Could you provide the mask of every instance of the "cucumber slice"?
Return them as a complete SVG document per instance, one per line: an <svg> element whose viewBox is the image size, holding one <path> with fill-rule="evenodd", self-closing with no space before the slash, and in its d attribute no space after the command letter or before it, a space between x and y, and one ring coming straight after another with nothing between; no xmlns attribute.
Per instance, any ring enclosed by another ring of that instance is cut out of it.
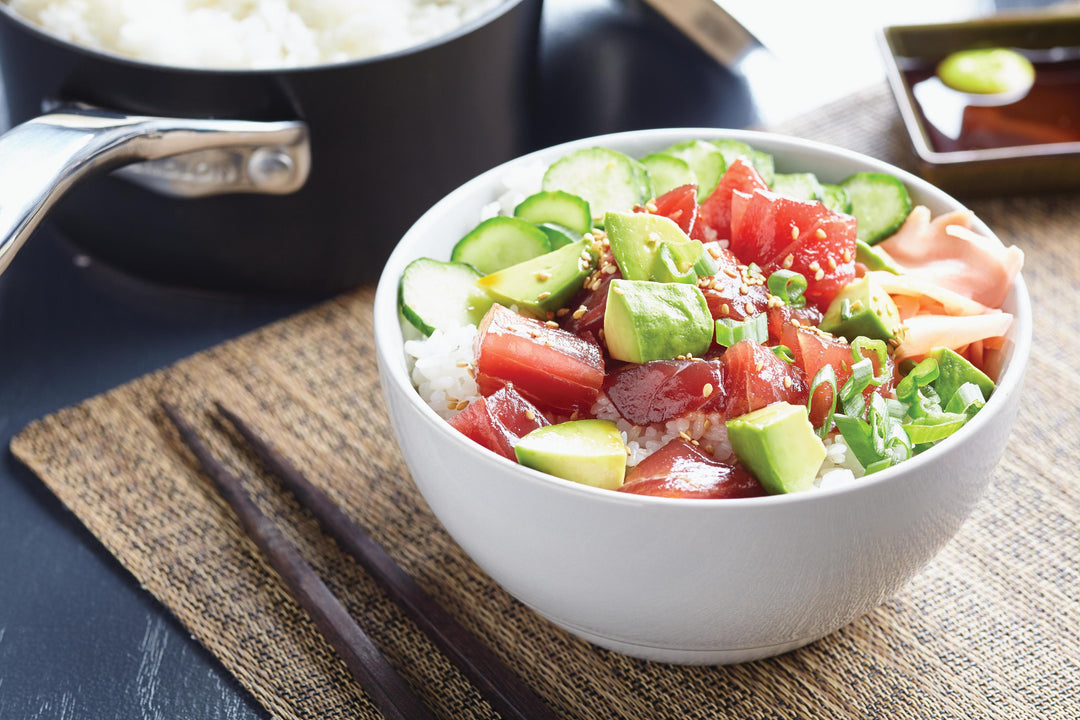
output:
<svg viewBox="0 0 1080 720"><path fill-rule="evenodd" d="M749 161L753 165L767 185L772 186L775 174L774 160L771 155L755 149L744 142L732 139L719 139L711 142L720 150L724 157L726 165L730 166L734 160L741 157Z"/></svg>
<svg viewBox="0 0 1080 720"><path fill-rule="evenodd" d="M592 218L588 202L578 196L562 191L542 191L526 198L514 209L514 216L534 224L553 223L578 232L580 236L592 230Z"/></svg>
<svg viewBox="0 0 1080 720"><path fill-rule="evenodd" d="M828 184L823 184L823 197L822 201L825 206L831 210L847 214L851 214L852 208L851 201L845 189L838 185Z"/></svg>
<svg viewBox="0 0 1080 720"><path fill-rule="evenodd" d="M485 275L533 258L551 251L551 244L546 233L525 220L513 217L497 216L484 221L458 241L451 254L451 262L468 263Z"/></svg>
<svg viewBox="0 0 1080 720"><path fill-rule="evenodd" d="M578 150L568 154L551 165L545 173L541 188L546 191L560 190L580 197L588 202L594 223L610 211L626 211L649 200L647 182L642 184L641 175L646 173L638 168L638 163L621 152L602 147L592 147Z"/></svg>
<svg viewBox="0 0 1080 720"><path fill-rule="evenodd" d="M574 243L582 239L585 234L556 223L541 223L536 226L546 233L551 244L552 250L556 250L566 245Z"/></svg>
<svg viewBox="0 0 1080 720"><path fill-rule="evenodd" d="M650 177L646 168L641 162L635 159L631 158L632 167L640 190L646 200L654 198L655 196Z"/></svg>
<svg viewBox="0 0 1080 720"><path fill-rule="evenodd" d="M857 218L857 238L871 245L889 236L899 228L912 209L912 202L906 188L898 178L885 173L863 172L851 175L840 183L849 196L852 207L851 214Z"/></svg>
<svg viewBox="0 0 1080 720"><path fill-rule="evenodd" d="M684 160L666 153L654 153L642 158L641 162L647 170L656 196L659 196L677 187L688 184L697 184L696 178L688 163Z"/></svg>
<svg viewBox="0 0 1080 720"><path fill-rule="evenodd" d="M475 284L483 276L473 267L463 263L440 261L428 258L418 258L405 267L399 287L399 306L402 314L411 325L428 337L436 329L445 331L471 324L477 325L494 300Z"/></svg>
<svg viewBox="0 0 1080 720"><path fill-rule="evenodd" d="M674 144L662 152L672 155L685 161L693 172L698 181L697 196L699 202L708 197L716 187L726 168L726 162L720 149L713 144L702 140L691 140Z"/></svg>
<svg viewBox="0 0 1080 720"><path fill-rule="evenodd" d="M813 173L776 173L772 187L773 190L785 196L802 201L824 201L824 191L822 185Z"/></svg>

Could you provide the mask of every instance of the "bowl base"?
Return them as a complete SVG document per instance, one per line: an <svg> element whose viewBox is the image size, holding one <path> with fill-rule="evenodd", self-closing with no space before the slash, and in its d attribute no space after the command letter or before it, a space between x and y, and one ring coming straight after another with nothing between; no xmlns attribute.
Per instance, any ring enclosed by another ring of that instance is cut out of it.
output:
<svg viewBox="0 0 1080 720"><path fill-rule="evenodd" d="M754 661L780 655L807 645L819 639L819 635L764 646L710 649L684 649L654 646L624 641L597 634L585 629L557 619L531 608L535 612L566 631L599 647L632 657L649 661L682 665L729 665Z"/></svg>

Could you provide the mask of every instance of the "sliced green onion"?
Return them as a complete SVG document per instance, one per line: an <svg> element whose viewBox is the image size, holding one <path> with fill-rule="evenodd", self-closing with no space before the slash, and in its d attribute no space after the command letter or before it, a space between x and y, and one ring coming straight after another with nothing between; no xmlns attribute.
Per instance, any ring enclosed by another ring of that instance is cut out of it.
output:
<svg viewBox="0 0 1080 720"><path fill-rule="evenodd" d="M957 413L942 412L935 415L922 417L902 426L913 444L918 445L937 442L956 432L968 421L968 415Z"/></svg>
<svg viewBox="0 0 1080 720"><path fill-rule="evenodd" d="M840 389L840 403L845 414L855 416L861 416L865 408L863 393L870 385L874 379L872 361L868 358L863 358L851 365L852 375Z"/></svg>
<svg viewBox="0 0 1080 720"><path fill-rule="evenodd" d="M716 321L716 342L725 347L730 347L742 340L749 339L759 344L764 344L768 339L767 317L763 312L742 321L738 321L727 318L721 318Z"/></svg>
<svg viewBox="0 0 1080 720"><path fill-rule="evenodd" d="M893 464L891 458L885 458L871 463L865 467L865 475L869 475L891 467Z"/></svg>
<svg viewBox="0 0 1080 720"><path fill-rule="evenodd" d="M986 401L981 389L978 385L972 382L964 382L955 392L945 408L946 412L963 414L970 418L984 406Z"/></svg>
<svg viewBox="0 0 1080 720"><path fill-rule="evenodd" d="M880 459L881 455L874 447L872 430L869 424L860 418L843 414L834 414L834 421L845 443L859 462L864 468Z"/></svg>
<svg viewBox="0 0 1080 720"><path fill-rule="evenodd" d="M883 340L869 338L865 336L857 336L851 343L853 361L857 362L865 357L864 350L873 353L876 358L875 368L881 368L881 375L874 378L873 384L878 387L888 378L887 367L888 359L887 346Z"/></svg>
<svg viewBox="0 0 1080 720"><path fill-rule="evenodd" d="M827 416L822 426L816 429L817 434L822 438L826 437L834 424L835 410L838 393L837 382L832 365L827 364L820 368L814 376L810 386L807 406L808 414L812 409L814 396L819 387L826 384L830 385L832 390L830 404Z"/></svg>
<svg viewBox="0 0 1080 720"><path fill-rule="evenodd" d="M778 270L771 274L767 281L769 292L773 295L781 299L784 303L793 307L803 307L806 303L804 293L807 288L807 281L803 275L789 270Z"/></svg>
<svg viewBox="0 0 1080 720"><path fill-rule="evenodd" d="M791 349L787 345L780 344L770 348L775 354L789 364L793 364L795 361L794 355Z"/></svg>
<svg viewBox="0 0 1080 720"><path fill-rule="evenodd" d="M902 419L908 414L909 405L892 398L887 398L885 401L886 412L888 416L897 419Z"/></svg>
<svg viewBox="0 0 1080 720"><path fill-rule="evenodd" d="M762 276L763 274L762 270L758 264L754 262L750 262L746 267L746 272L747 276Z"/></svg>
<svg viewBox="0 0 1080 720"><path fill-rule="evenodd" d="M939 369L936 359L928 357L913 367L897 385L896 394L901 401L907 402L913 399L918 388L927 386L939 377Z"/></svg>

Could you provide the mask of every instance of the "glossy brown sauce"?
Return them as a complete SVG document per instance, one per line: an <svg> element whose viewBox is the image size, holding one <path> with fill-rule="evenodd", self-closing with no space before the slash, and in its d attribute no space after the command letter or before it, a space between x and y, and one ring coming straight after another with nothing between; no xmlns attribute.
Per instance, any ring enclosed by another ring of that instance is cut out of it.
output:
<svg viewBox="0 0 1080 720"><path fill-rule="evenodd" d="M1025 96L1011 103L995 106L978 106L966 102L962 94L949 91L953 98L937 93L920 93L917 88L920 83L934 82L934 64L918 65L903 71L906 80L916 96L915 106L926 128L932 148L939 152L985 149L1054 143L1080 142L1080 58L1056 62L1035 62L1035 83Z"/></svg>

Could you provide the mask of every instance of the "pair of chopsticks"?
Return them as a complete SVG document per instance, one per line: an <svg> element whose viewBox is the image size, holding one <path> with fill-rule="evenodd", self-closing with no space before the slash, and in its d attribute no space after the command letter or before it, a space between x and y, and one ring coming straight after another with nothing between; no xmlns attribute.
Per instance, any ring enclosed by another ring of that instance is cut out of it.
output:
<svg viewBox="0 0 1080 720"><path fill-rule="evenodd" d="M467 677L505 720L554 720L555 716L540 698L415 582L362 527L350 519L329 497L313 485L250 425L218 403L218 412L236 430L259 459L317 519L322 529L336 539L340 547L354 556L386 593ZM178 430L180 437L271 565L320 631L337 652L378 709L389 720L424 720L435 717L388 661L286 536L257 508L236 477L211 452L173 405L163 402L162 409Z"/></svg>

